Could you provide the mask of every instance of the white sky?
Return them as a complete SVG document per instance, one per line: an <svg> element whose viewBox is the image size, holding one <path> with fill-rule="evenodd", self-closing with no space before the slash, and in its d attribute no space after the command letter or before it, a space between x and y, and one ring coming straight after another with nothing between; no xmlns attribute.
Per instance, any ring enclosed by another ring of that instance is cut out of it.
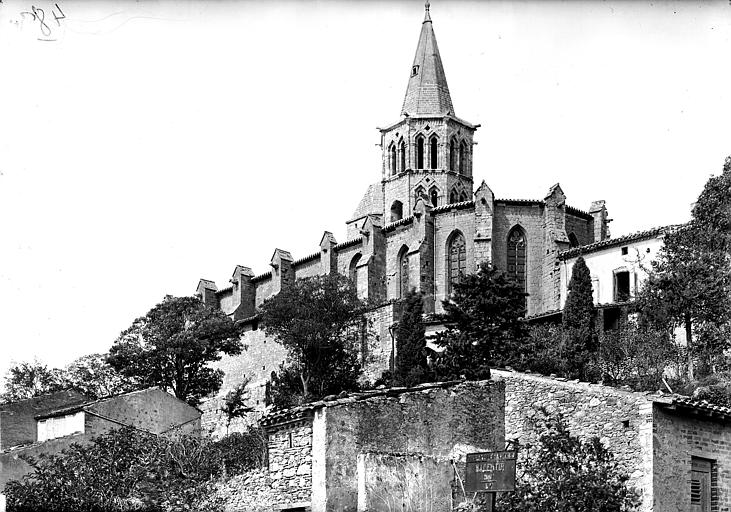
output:
<svg viewBox="0 0 731 512"><path fill-rule="evenodd" d="M345 225L369 183L381 180L378 127L397 121L423 17L423 2L119 2L91 1L3 0L0 4L0 375L12 361L39 359L57 367L87 353L107 350L120 331L168 294L191 295L200 276L226 286L236 263L264 272L275 246L288 250L297 258L314 252L325 228L344 241ZM476 135L475 184L485 179L498 197L541 199L553 183L560 182L570 205L586 210L594 199L606 199L615 235L689 219L689 208L709 176L720 172L725 156L731 153L731 5L727 2L463 2L435 0L430 8L457 116L482 125ZM43 9L48 30L26 13L33 6Z"/></svg>

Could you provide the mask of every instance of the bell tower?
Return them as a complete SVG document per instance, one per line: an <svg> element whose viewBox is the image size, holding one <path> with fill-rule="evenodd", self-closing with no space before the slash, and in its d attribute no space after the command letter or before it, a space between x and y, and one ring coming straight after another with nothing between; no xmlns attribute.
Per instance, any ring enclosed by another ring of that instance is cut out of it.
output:
<svg viewBox="0 0 731 512"><path fill-rule="evenodd" d="M472 161L473 135L478 127L456 117L438 47L430 14L429 1L425 5L425 14L413 63L409 71L409 79L401 113L402 119L386 128L381 128L381 145L383 152L382 178L384 198L384 218L386 224L410 215L417 199L421 197L434 206L472 200Z"/></svg>

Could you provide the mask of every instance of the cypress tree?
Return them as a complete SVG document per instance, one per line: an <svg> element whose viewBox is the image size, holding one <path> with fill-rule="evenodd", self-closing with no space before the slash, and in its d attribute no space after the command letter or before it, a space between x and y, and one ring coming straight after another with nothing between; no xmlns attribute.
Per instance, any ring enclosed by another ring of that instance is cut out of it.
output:
<svg viewBox="0 0 731 512"><path fill-rule="evenodd" d="M412 290L405 298L401 316L397 327L396 338L397 347L394 377L394 384L401 386L412 386L424 381L428 378L427 365L425 330L423 319L423 305L421 293Z"/></svg>
<svg viewBox="0 0 731 512"><path fill-rule="evenodd" d="M580 255L573 267L572 274L568 288L568 294L562 315L563 335L561 355L564 372L567 377L588 378L587 365L598 347L597 336L594 326L594 312L593 293L590 273L583 257Z"/></svg>

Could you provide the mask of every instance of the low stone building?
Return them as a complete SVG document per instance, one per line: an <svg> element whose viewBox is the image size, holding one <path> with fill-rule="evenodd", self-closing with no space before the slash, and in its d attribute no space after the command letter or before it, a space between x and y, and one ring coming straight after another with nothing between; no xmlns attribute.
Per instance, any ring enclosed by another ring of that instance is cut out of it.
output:
<svg viewBox="0 0 731 512"><path fill-rule="evenodd" d="M504 445L503 382L480 381L425 384L412 388L392 388L334 397L295 408L271 413L262 419L268 435L269 467L269 484L276 497L275 509L284 510L311 510L315 512L335 511L382 510L368 505L378 503L383 507L390 500L400 511L404 505L414 510L426 510L420 505L429 504L429 511L446 511L463 498L460 494L454 468L463 468L465 453L502 449Z"/></svg>
<svg viewBox="0 0 731 512"><path fill-rule="evenodd" d="M531 427L531 421L540 407L551 413L560 413L567 421L572 433L586 439L595 436L613 453L623 471L630 477L629 484L642 492L641 512L714 512L731 510L731 409L693 400L679 395L634 392L596 384L502 370L493 370L493 378L505 382L505 439L516 439L523 445L534 441L538 434Z"/></svg>
<svg viewBox="0 0 731 512"><path fill-rule="evenodd" d="M111 430L127 426L155 434L164 434L172 431L186 433L200 432L202 412L157 387L117 395L97 400L92 400L73 391L64 392L4 406L0 419L11 417L8 412L23 410L26 414L14 416L15 424L23 424L23 430L16 428L14 442L22 441L12 448L4 446L0 454L0 492L8 481L19 479L31 470L30 466L20 458L20 454L35 457L43 453L57 453L74 443L82 443Z"/></svg>

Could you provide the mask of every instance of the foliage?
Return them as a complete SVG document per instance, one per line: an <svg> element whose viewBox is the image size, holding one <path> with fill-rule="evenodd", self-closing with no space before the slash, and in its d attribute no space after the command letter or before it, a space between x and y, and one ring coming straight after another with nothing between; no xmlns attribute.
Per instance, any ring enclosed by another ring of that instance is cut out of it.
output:
<svg viewBox="0 0 731 512"><path fill-rule="evenodd" d="M227 433L233 420L237 418L242 418L255 409L248 405L249 394L247 387L251 379L247 376L239 385L227 393L224 399L224 403L220 409L226 416L227 420Z"/></svg>
<svg viewBox="0 0 731 512"><path fill-rule="evenodd" d="M542 324L529 326L529 335L522 351L521 351L519 360L514 361L513 366L519 370L528 370L545 375L558 374L562 374L564 367L561 360L561 345L563 337L563 331L561 325L549 324Z"/></svg>
<svg viewBox="0 0 731 512"><path fill-rule="evenodd" d="M430 379L427 362L427 351L424 325L423 320L423 301L422 294L413 290L404 298L403 307L396 331L396 354L394 378L394 385L410 387Z"/></svg>
<svg viewBox="0 0 731 512"><path fill-rule="evenodd" d="M560 350L561 360L564 364L563 373L566 377L575 378L589 379L589 367L594 354L598 347L597 335L594 325L594 312L593 295L590 272L582 256L579 256L574 265L568 287L568 293L562 315L562 323L563 329L562 342Z"/></svg>
<svg viewBox="0 0 731 512"><path fill-rule="evenodd" d="M50 368L37 360L31 363L25 362L10 367L5 376L5 391L0 397L0 402L11 402L25 399L62 390L68 387L63 373L60 369Z"/></svg>
<svg viewBox="0 0 731 512"><path fill-rule="evenodd" d="M630 321L619 329L605 332L599 352L598 364L602 372L603 380L607 383L617 385L628 385L638 391L653 391L664 388L663 380L666 370L678 364L681 353L680 348L676 345L668 332L655 330L646 326L640 326L635 322Z"/></svg>
<svg viewBox="0 0 731 512"><path fill-rule="evenodd" d="M255 429L215 441L195 436L161 437L126 427L94 437L88 444L74 444L57 454L43 454L37 459L25 457L34 470L20 481L11 481L6 485L5 492L9 511L23 512L36 510L92 512L134 510L143 510L151 512L193 510L222 510L221 504L211 497L215 481L226 471L230 476L261 465L264 444L260 433Z"/></svg>
<svg viewBox="0 0 731 512"><path fill-rule="evenodd" d="M485 261L476 273L464 276L460 282L456 283L450 300L443 301L448 328L437 336L437 344L444 350L435 357L434 368L438 379L481 379L490 378L490 365L503 366L514 361L527 337L527 329L522 319L525 314L524 293L516 283Z"/></svg>
<svg viewBox="0 0 731 512"><path fill-rule="evenodd" d="M279 376L272 382L272 396L276 406L286 406L287 396L294 395L306 401L347 390L357 389L357 379L361 372L356 345L364 320L364 305L358 298L350 280L338 274L331 274L297 280L290 286L285 288L262 304L260 313L266 334L274 336L288 351L287 364L280 369ZM300 382L292 378L295 374Z"/></svg>
<svg viewBox="0 0 731 512"><path fill-rule="evenodd" d="M622 512L636 510L639 503L639 494L627 486L628 477L622 473L612 454L603 446L596 436L584 441L570 433L566 422L560 416L552 417L545 414L536 421L535 431L540 434L537 443L519 454L519 463L515 493L505 493L500 495L497 508L502 511L541 512L550 510L584 512Z"/></svg>
<svg viewBox="0 0 731 512"><path fill-rule="evenodd" d="M150 310L146 315L135 320L131 326L120 334L111 349L108 359L109 364L127 377L135 380L139 387L159 386L165 389L172 389L176 397L194 406L199 404L203 398L220 389L224 372L209 367L207 363L220 360L221 354L234 355L240 354L243 348L233 321L221 311L207 306L197 297L178 297L166 296L163 301Z"/></svg>
<svg viewBox="0 0 731 512"><path fill-rule="evenodd" d="M21 400L72 388L79 390L91 398L98 398L128 391L134 389L134 383L120 374L105 361L106 356L102 354L90 354L77 359L64 368L50 368L37 360L31 363L25 362L12 366L8 371L5 377L5 386L6 392L0 396L0 402L9 402Z"/></svg>
<svg viewBox="0 0 731 512"><path fill-rule="evenodd" d="M683 227L667 232L658 259L652 263L648 278L638 299L644 320L657 328L669 330L683 326L689 351L688 377L693 380L697 363L701 376L715 370L716 357L728 349L731 338L731 248L731 217L731 156L725 162L722 175L709 178L693 209L691 221Z"/></svg>

